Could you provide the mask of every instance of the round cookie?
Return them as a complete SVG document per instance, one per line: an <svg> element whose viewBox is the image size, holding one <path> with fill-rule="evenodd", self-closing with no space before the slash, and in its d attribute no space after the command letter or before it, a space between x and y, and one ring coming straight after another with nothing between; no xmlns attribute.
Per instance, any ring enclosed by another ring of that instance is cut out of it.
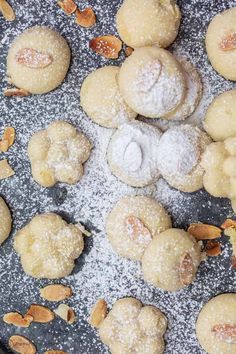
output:
<svg viewBox="0 0 236 354"><path fill-rule="evenodd" d="M199 314L196 324L196 332L199 342L204 350L209 354L235 354L236 352L236 294L232 293L218 295L213 298L207 303L203 307Z"/></svg>
<svg viewBox="0 0 236 354"><path fill-rule="evenodd" d="M213 101L208 108L205 118L204 123L204 128L207 132L212 138L212 139L216 141L220 141L224 140L229 137L232 137L236 135L236 89L230 90L223 93L216 97Z"/></svg>
<svg viewBox="0 0 236 354"><path fill-rule="evenodd" d="M198 72L192 63L187 60L182 58L178 58L178 62L179 61L186 75L187 93L183 103L178 106L176 110L162 117L169 120L174 120L178 121L183 120L190 116L195 110L198 105L200 100L202 96L202 84L200 76Z"/></svg>
<svg viewBox="0 0 236 354"><path fill-rule="evenodd" d="M207 30L206 39L206 48L209 60L216 71L225 78L231 80L236 81L236 72L235 68L236 64L236 7L234 7L218 14L212 19Z"/></svg>
<svg viewBox="0 0 236 354"><path fill-rule="evenodd" d="M80 97L81 106L89 117L96 123L105 127L112 128L117 128L119 125L135 118L137 115L125 102L122 97L119 90L117 79L120 69L115 66L107 66L96 70L89 74L84 81L81 88Z"/></svg>
<svg viewBox="0 0 236 354"><path fill-rule="evenodd" d="M136 187L142 187L150 184L156 181L160 176L157 159L157 149L161 134L158 128L142 122L136 121L132 121L119 127L112 136L108 146L107 157L109 165L113 174L126 184Z"/></svg>
<svg viewBox="0 0 236 354"><path fill-rule="evenodd" d="M142 259L142 267L144 278L146 281L157 287L167 291L176 291L192 283L201 260L200 251L200 247L193 237L183 230L177 229L168 229L160 234L151 241L145 250Z"/></svg>
<svg viewBox="0 0 236 354"><path fill-rule="evenodd" d="M186 96L187 92L186 74L184 72L180 64L171 53L166 50L156 47L143 47L135 50L125 61L121 67L118 80L121 93L129 106L136 112L148 118L159 118L171 113L181 104L182 104Z"/></svg>
<svg viewBox="0 0 236 354"><path fill-rule="evenodd" d="M119 200L108 216L106 222L106 229L108 238L113 248L120 256L136 260L140 260L146 247L151 241L155 237L161 232L171 227L171 219L163 207L156 201L154 199L143 196L127 196Z"/></svg>
<svg viewBox="0 0 236 354"><path fill-rule="evenodd" d="M124 1L117 13L116 20L118 33L123 41L128 45L132 47L140 47L152 45L157 45L164 48L169 46L175 39L178 33L181 18L181 14L175 0L162 1L158 0L124 0Z"/></svg>
<svg viewBox="0 0 236 354"><path fill-rule="evenodd" d="M9 235L11 231L12 219L11 214L7 205L3 199L3 198L0 197L0 238L0 245L6 240Z"/></svg>
<svg viewBox="0 0 236 354"><path fill-rule="evenodd" d="M36 278L45 278L54 279L64 277L70 274L74 267L74 260L79 257L83 250L84 244L82 233L80 229L76 225L68 224L58 215L51 213L36 215L30 222L30 223L17 232L14 241L14 247L16 251L20 256L23 269L29 275Z"/></svg>
<svg viewBox="0 0 236 354"><path fill-rule="evenodd" d="M92 147L89 141L83 134L79 132L69 123L62 121L55 121L48 126L47 129L35 133L31 138L28 145L28 152L31 163L32 175L35 181L44 187L50 187L59 182L70 184L74 184L78 182L83 175L83 163L90 157L90 151Z"/></svg>
<svg viewBox="0 0 236 354"><path fill-rule="evenodd" d="M158 164L159 170L165 180L173 187L184 192L193 192L203 187L203 175L204 171L201 163L202 155L210 141L210 138L198 128L191 125L180 125L168 129L162 136L159 143L157 153Z"/></svg>
<svg viewBox="0 0 236 354"><path fill-rule="evenodd" d="M9 50L7 60L7 74L14 85L27 91L33 94L41 94L46 93L54 89L62 83L67 73L70 62L70 50L68 45L64 38L59 34L50 28L42 26L36 26L26 30L14 40Z"/></svg>
<svg viewBox="0 0 236 354"><path fill-rule="evenodd" d="M112 309L99 327L99 334L102 342L108 346L111 353L114 354L128 354L132 353L153 354L162 354L164 351L165 345L163 337L166 331L167 325L167 320L160 310L154 306L146 305L148 306L143 306L139 300L132 298L124 298L119 300L114 304Z"/></svg>

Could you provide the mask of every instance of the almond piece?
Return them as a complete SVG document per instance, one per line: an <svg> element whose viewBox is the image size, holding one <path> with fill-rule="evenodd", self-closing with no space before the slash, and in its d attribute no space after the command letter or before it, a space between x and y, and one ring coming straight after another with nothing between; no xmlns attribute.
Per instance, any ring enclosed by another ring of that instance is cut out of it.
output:
<svg viewBox="0 0 236 354"><path fill-rule="evenodd" d="M59 350L49 350L45 352L43 353L45 354L68 354L66 352Z"/></svg>
<svg viewBox="0 0 236 354"><path fill-rule="evenodd" d="M6 0L0 0L0 11L4 17L7 21L13 21L15 18L15 14L12 8L8 3Z"/></svg>
<svg viewBox="0 0 236 354"><path fill-rule="evenodd" d="M62 301L72 296L72 292L71 288L60 284L52 284L40 289L40 296L49 301Z"/></svg>
<svg viewBox="0 0 236 354"><path fill-rule="evenodd" d="M180 262L180 266L179 270L180 280L183 285L188 285L192 283L194 274L194 267L192 258L189 253L185 252L182 256Z"/></svg>
<svg viewBox="0 0 236 354"><path fill-rule="evenodd" d="M126 230L129 236L135 243L140 244L147 245L151 242L152 238L152 236L150 232L145 226L141 220L133 215L129 215L125 220L125 224Z"/></svg>
<svg viewBox="0 0 236 354"><path fill-rule="evenodd" d="M54 310L55 314L61 318L69 324L73 324L75 322L76 318L74 310L67 305L65 304L60 304L57 309Z"/></svg>
<svg viewBox="0 0 236 354"><path fill-rule="evenodd" d="M4 131L3 137L3 141L7 141L9 147L12 146L15 140L15 129L12 127L6 127Z"/></svg>
<svg viewBox="0 0 236 354"><path fill-rule="evenodd" d="M236 256L232 256L231 260L232 268L235 269L236 269Z"/></svg>
<svg viewBox="0 0 236 354"><path fill-rule="evenodd" d="M126 47L125 49L125 53L126 57L128 57L133 53L134 49L131 47Z"/></svg>
<svg viewBox="0 0 236 354"><path fill-rule="evenodd" d="M54 315L53 311L52 311L48 308L44 306L35 304L32 304L28 310L26 314L29 315L31 315L33 318L33 322L43 323L47 323L53 320L55 316Z"/></svg>
<svg viewBox="0 0 236 354"><path fill-rule="evenodd" d="M36 352L36 348L34 344L28 339L27 338L20 335L14 335L10 337L9 342L9 347L13 350L20 354L35 354Z"/></svg>
<svg viewBox="0 0 236 354"><path fill-rule="evenodd" d="M197 223L194 223L190 225L187 231L198 240L202 240L213 239L221 237L221 229L213 225Z"/></svg>
<svg viewBox="0 0 236 354"><path fill-rule="evenodd" d="M109 59L117 59L122 48L122 43L120 39L112 35L104 35L106 36L97 37L89 41L89 47L97 53Z"/></svg>
<svg viewBox="0 0 236 354"><path fill-rule="evenodd" d="M220 242L218 242L208 241L206 245L206 252L207 256L217 256L221 254L221 247Z"/></svg>
<svg viewBox="0 0 236 354"><path fill-rule="evenodd" d="M64 11L67 15L70 15L76 11L77 7L77 6L74 2L73 0L62 0L57 2L58 4Z"/></svg>
<svg viewBox="0 0 236 354"><path fill-rule="evenodd" d="M219 45L219 48L224 51L228 51L235 50L236 48L236 32L234 32L229 34L224 38L223 38Z"/></svg>
<svg viewBox="0 0 236 354"><path fill-rule="evenodd" d="M5 89L3 93L5 97L10 97L14 96L19 97L25 97L30 95L30 93L24 89L20 88L7 88L9 89Z"/></svg>
<svg viewBox="0 0 236 354"><path fill-rule="evenodd" d="M230 219L226 219L222 225L221 226L222 229L234 228L235 227L236 229L236 220Z"/></svg>
<svg viewBox="0 0 236 354"><path fill-rule="evenodd" d="M232 324L218 324L220 325L215 325L212 329L212 331L218 339L226 343L235 344L236 344L236 324L230 325Z"/></svg>
<svg viewBox="0 0 236 354"><path fill-rule="evenodd" d="M29 327L32 321L33 321L33 317L29 315L22 316L20 313L16 312L12 312L5 314L3 317L3 321L8 324L11 324L18 327Z"/></svg>
<svg viewBox="0 0 236 354"><path fill-rule="evenodd" d="M17 53L15 58L16 58L17 63L18 63L27 67L35 69L40 69L44 68L48 66L52 63L53 59L51 55L44 53L38 51L32 48L21 48Z"/></svg>
<svg viewBox="0 0 236 354"><path fill-rule="evenodd" d="M78 228L82 233L84 235L88 237L90 237L92 234L90 231L86 230L84 226L79 222L77 222L76 227L78 227Z"/></svg>
<svg viewBox="0 0 236 354"><path fill-rule="evenodd" d="M99 328L99 327L105 318L107 314L107 304L105 300L103 299L99 299L95 304L92 309L90 315L89 319L89 323L94 327Z"/></svg>
<svg viewBox="0 0 236 354"><path fill-rule="evenodd" d="M87 9L81 10L77 9L75 14L76 18L76 23L81 26L87 28L94 26L96 22L96 17L94 12L92 8L85 8Z"/></svg>
<svg viewBox="0 0 236 354"><path fill-rule="evenodd" d="M14 175L15 173L8 163L8 162L5 158L4 160L0 160L0 180L3 179L5 179Z"/></svg>
<svg viewBox="0 0 236 354"><path fill-rule="evenodd" d="M0 140L0 152L7 152L9 147L9 144L7 140Z"/></svg>

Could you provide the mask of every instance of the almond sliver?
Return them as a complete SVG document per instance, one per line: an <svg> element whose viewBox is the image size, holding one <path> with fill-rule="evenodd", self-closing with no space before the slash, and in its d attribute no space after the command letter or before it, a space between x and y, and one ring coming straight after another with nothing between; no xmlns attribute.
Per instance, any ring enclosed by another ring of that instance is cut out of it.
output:
<svg viewBox="0 0 236 354"><path fill-rule="evenodd" d="M152 238L152 236L150 232L140 219L133 215L129 215L125 220L125 222L126 230L129 236L135 243L140 244L147 245L151 242Z"/></svg>
<svg viewBox="0 0 236 354"><path fill-rule="evenodd" d="M179 270L180 280L183 285L188 285L192 283L194 274L194 267L192 258L188 252L185 252L182 256L180 262L180 266Z"/></svg>
<svg viewBox="0 0 236 354"><path fill-rule="evenodd" d="M87 28L94 26L96 22L96 17L94 12L92 8L87 8L83 10L82 11L78 9L76 11L76 23L81 26Z"/></svg>
<svg viewBox="0 0 236 354"><path fill-rule="evenodd" d="M221 232L223 231L219 228L213 225L197 223L194 223L189 226L188 231L190 234L196 238L196 240L202 240L213 239L221 237Z"/></svg>
<svg viewBox="0 0 236 354"><path fill-rule="evenodd" d="M54 313L48 308L44 306L35 304L32 304L28 310L27 313L27 315L29 315L33 317L33 321L35 322L42 323L47 323L53 320L54 318Z"/></svg>
<svg viewBox="0 0 236 354"><path fill-rule="evenodd" d="M58 5L62 8L67 15L70 15L76 11L77 7L77 6L74 2L73 0L60 0L62 1L58 1Z"/></svg>
<svg viewBox="0 0 236 354"><path fill-rule="evenodd" d="M222 229L235 228L236 228L236 220L230 219L226 219L222 225L221 226Z"/></svg>
<svg viewBox="0 0 236 354"><path fill-rule="evenodd" d="M9 342L9 347L14 351L21 354L35 354L36 352L36 348L34 344L28 339L27 338L20 335L14 335L10 337Z"/></svg>
<svg viewBox="0 0 236 354"><path fill-rule="evenodd" d="M206 252L207 256L217 256L221 254L221 247L220 242L218 242L208 241L206 245Z"/></svg>
<svg viewBox="0 0 236 354"><path fill-rule="evenodd" d="M15 129L12 127L6 127L4 131L3 137L3 141L8 141L8 145L9 147L12 146L15 140Z"/></svg>
<svg viewBox="0 0 236 354"><path fill-rule="evenodd" d="M30 93L24 89L20 88L7 88L9 89L5 89L3 93L5 97L25 97L30 95Z"/></svg>
<svg viewBox="0 0 236 354"><path fill-rule="evenodd" d="M219 47L224 51L228 51L235 50L236 48L236 32L234 32L229 34L220 42Z"/></svg>
<svg viewBox="0 0 236 354"><path fill-rule="evenodd" d="M106 36L97 37L91 40L90 39L89 47L97 53L109 59L117 59L122 48L122 43L120 39L112 35L104 35Z"/></svg>
<svg viewBox="0 0 236 354"><path fill-rule="evenodd" d="M3 321L8 324L11 324L18 327L29 327L32 321L33 321L33 317L29 315L22 316L20 313L16 312L12 312L5 314L3 317Z"/></svg>
<svg viewBox="0 0 236 354"><path fill-rule="evenodd" d="M105 318L107 314L107 304L105 300L103 299L99 299L95 304L92 309L91 312L89 319L89 323L94 327L99 328L101 323L102 323Z"/></svg>
<svg viewBox="0 0 236 354"><path fill-rule="evenodd" d="M67 287L63 285L57 284L53 284L45 287L40 290L40 296L49 301L62 301L72 296L72 291L70 287Z"/></svg>
<svg viewBox="0 0 236 354"><path fill-rule="evenodd" d="M57 309L54 310L55 314L61 318L69 324L73 324L75 322L76 318L74 310L67 305L65 304L60 304Z"/></svg>
<svg viewBox="0 0 236 354"><path fill-rule="evenodd" d="M14 175L15 173L8 163L8 162L5 158L4 160L0 160L0 180L8 178Z"/></svg>
<svg viewBox="0 0 236 354"><path fill-rule="evenodd" d="M13 21L15 18L15 14L12 8L8 3L6 0L0 0L0 11L4 17L7 21Z"/></svg>
<svg viewBox="0 0 236 354"><path fill-rule="evenodd" d="M22 48L17 52L16 57L16 61L20 64L33 69L40 69L44 68L48 66L52 63L53 59L51 55L49 54L40 52L32 48Z"/></svg>
<svg viewBox="0 0 236 354"><path fill-rule="evenodd" d="M0 140L0 152L7 152L9 147L9 144L7 140Z"/></svg>
<svg viewBox="0 0 236 354"><path fill-rule="evenodd" d="M218 339L226 343L232 344L236 344L236 323L234 324L221 324L215 325L212 329L212 331Z"/></svg>

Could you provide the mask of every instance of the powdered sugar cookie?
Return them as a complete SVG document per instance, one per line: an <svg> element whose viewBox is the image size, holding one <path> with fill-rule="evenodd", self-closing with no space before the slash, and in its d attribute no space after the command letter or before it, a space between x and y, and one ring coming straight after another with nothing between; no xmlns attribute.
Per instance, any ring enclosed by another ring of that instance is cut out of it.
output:
<svg viewBox="0 0 236 354"><path fill-rule="evenodd" d="M81 105L84 110L91 119L96 123L109 128L117 128L119 125L135 118L137 115L125 102L122 97L119 90L117 79L120 68L113 66L108 66L96 70L89 74L82 84L80 95Z"/></svg>
<svg viewBox="0 0 236 354"><path fill-rule="evenodd" d="M0 197L0 245L6 240L9 235L11 231L12 219L11 214L7 205L3 199L3 198Z"/></svg>
<svg viewBox="0 0 236 354"><path fill-rule="evenodd" d="M198 128L190 125L182 125L180 126L176 126L169 129L162 135L158 146L157 155L159 171L171 186L184 192L193 192L203 187L203 175L204 171L201 164L202 155L210 141L210 138Z"/></svg>
<svg viewBox="0 0 236 354"><path fill-rule="evenodd" d="M212 65L217 72L221 75L227 79L231 80L236 81L236 73L235 69L236 63L236 7L226 10L221 13L216 15L210 23L207 31L206 38L206 48L209 59Z"/></svg>
<svg viewBox="0 0 236 354"><path fill-rule="evenodd" d="M152 240L145 250L142 259L142 267L144 278L146 281L157 287L167 291L176 291L192 283L195 277L201 259L200 254L200 247L193 237L183 230L177 229L168 229L160 234Z"/></svg>
<svg viewBox="0 0 236 354"><path fill-rule="evenodd" d="M128 45L132 47L141 47L155 44L164 48L169 46L175 39L178 33L180 23L181 15L179 8L174 0L161 1L157 0L125 0L118 11L116 19L117 25L117 29L122 40Z"/></svg>
<svg viewBox="0 0 236 354"><path fill-rule="evenodd" d="M17 232L14 241L14 247L19 256L20 254L22 266L25 272L35 278L47 278L54 279L64 277L70 274L74 267L74 260L79 257L83 250L84 244L82 233L80 229L76 225L68 224L58 215L52 213L36 215L30 222L30 223Z"/></svg>
<svg viewBox="0 0 236 354"><path fill-rule="evenodd" d="M113 248L120 256L136 260L140 260L146 247L152 240L155 237L161 232L171 227L171 219L163 207L156 201L154 199L143 196L127 196L118 201L108 216L106 223L106 229L108 238L111 243Z"/></svg>
<svg viewBox="0 0 236 354"><path fill-rule="evenodd" d="M142 187L150 184L157 180L160 176L157 159L157 148L161 135L161 133L158 128L139 121L134 121L121 125L113 135L108 146L107 157L109 165L112 171L120 180L129 185L138 187Z"/></svg>
<svg viewBox="0 0 236 354"><path fill-rule="evenodd" d="M236 353L236 294L230 293L219 295L211 299L201 310L196 323L196 332L199 342L205 351L209 354L232 354Z"/></svg>
<svg viewBox="0 0 236 354"><path fill-rule="evenodd" d="M60 36L57 32L47 27L41 26L36 26L26 30L14 40L9 50L7 60L7 74L14 85L27 91L33 94L40 94L49 92L59 86L64 79L68 70L70 62L70 50L68 45L64 38Z"/></svg>
<svg viewBox="0 0 236 354"><path fill-rule="evenodd" d="M204 123L204 127L208 134L216 141L220 141L224 140L229 137L232 137L236 135L236 91L235 89L223 93L216 97L213 101L208 108L205 118Z"/></svg>
<svg viewBox="0 0 236 354"><path fill-rule="evenodd" d="M187 60L182 58L178 58L178 59L186 75L187 93L183 103L178 106L175 111L168 114L163 117L163 118L171 120L183 120L190 116L195 110L198 105L200 100L202 96L202 84L200 76L194 65Z"/></svg>
<svg viewBox="0 0 236 354"><path fill-rule="evenodd" d="M34 134L30 140L28 146L28 152L31 163L32 175L36 182L45 187L50 187L58 182L62 182L70 184L74 184L80 180L83 174L83 164L90 156L91 145L88 139L83 134L79 132L69 123L62 121L56 121L49 125L46 130L42 130Z"/></svg>
<svg viewBox="0 0 236 354"><path fill-rule="evenodd" d="M155 47L143 47L135 50L130 57L127 58L121 67L118 80L121 93L129 106L136 112L146 117L153 118L159 118L171 113L184 101L187 91L186 76L181 66L171 53L163 49Z"/></svg>
<svg viewBox="0 0 236 354"><path fill-rule="evenodd" d="M148 354L163 354L165 345L163 337L167 327L167 319L158 308L149 305L145 306L138 300L133 298L124 298L119 300L114 304L112 309L99 327L99 334L102 342L108 346L112 354L122 353L123 354L137 353Z"/></svg>

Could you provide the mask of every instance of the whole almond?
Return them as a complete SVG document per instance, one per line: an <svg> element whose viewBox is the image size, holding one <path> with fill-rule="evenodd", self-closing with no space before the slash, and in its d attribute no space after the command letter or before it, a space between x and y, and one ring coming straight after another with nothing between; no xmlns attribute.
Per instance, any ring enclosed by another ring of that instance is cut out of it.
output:
<svg viewBox="0 0 236 354"><path fill-rule="evenodd" d="M20 64L33 69L40 69L44 68L48 66L52 63L53 59L51 55L49 54L40 52L32 48L22 48L17 52L16 57L16 62Z"/></svg>
<svg viewBox="0 0 236 354"><path fill-rule="evenodd" d="M129 215L125 220L125 222L126 230L129 236L135 243L140 244L147 245L151 242L152 238L152 236L150 232L140 219L133 215Z"/></svg>
<svg viewBox="0 0 236 354"><path fill-rule="evenodd" d="M228 34L220 43L219 45L220 49L224 51L228 51L235 50L236 48L236 32L235 32Z"/></svg>
<svg viewBox="0 0 236 354"><path fill-rule="evenodd" d="M14 335L10 337L9 342L9 347L16 352L20 354L35 354L36 352L36 348L34 344L28 339L27 338L20 335Z"/></svg>
<svg viewBox="0 0 236 354"><path fill-rule="evenodd" d="M87 8L83 10L81 10L77 9L75 14L76 16L76 23L81 26L87 28L94 26L96 22L96 17L94 12L92 8Z"/></svg>
<svg viewBox="0 0 236 354"><path fill-rule="evenodd" d="M188 285L192 283L194 274L194 267L192 258L188 252L185 252L182 256L180 262L180 266L179 270L180 280L183 286L184 285Z"/></svg>
<svg viewBox="0 0 236 354"><path fill-rule="evenodd" d="M90 315L89 319L89 323L94 327L99 328L99 327L105 318L107 314L107 304L105 300L103 299L99 299L95 304L92 309Z"/></svg>
<svg viewBox="0 0 236 354"><path fill-rule="evenodd" d="M17 312L12 312L5 314L3 317L3 321L8 324L11 324L18 327L29 327L32 321L33 321L33 317L31 315L27 315L23 316L19 313Z"/></svg>
<svg viewBox="0 0 236 354"><path fill-rule="evenodd" d="M198 223L194 223L189 226L188 231L190 234L196 238L196 240L202 240L213 239L221 237L221 229L213 225Z"/></svg>
<svg viewBox="0 0 236 354"><path fill-rule="evenodd" d="M65 304L60 304L57 309L54 310L55 314L61 318L69 324L73 324L75 322L76 318L74 310L67 305Z"/></svg>
<svg viewBox="0 0 236 354"><path fill-rule="evenodd" d="M48 308L44 306L35 304L32 304L28 310L27 313L27 315L31 315L33 318L33 322L43 323L47 323L53 320L55 316L54 315L53 311L52 311Z"/></svg>
<svg viewBox="0 0 236 354"><path fill-rule="evenodd" d="M15 18L15 14L12 8L8 3L6 0L0 0L0 11L4 17L7 21L13 21Z"/></svg>
<svg viewBox="0 0 236 354"><path fill-rule="evenodd" d="M97 37L91 40L90 39L89 47L97 53L109 59L117 59L122 48L122 43L120 39L112 35L104 35L106 36Z"/></svg>
<svg viewBox="0 0 236 354"><path fill-rule="evenodd" d="M232 344L236 344L236 324L217 324L219 325L215 325L212 329L212 331L218 339L224 342Z"/></svg>
<svg viewBox="0 0 236 354"><path fill-rule="evenodd" d="M60 284L52 284L40 289L40 296L49 301L62 301L72 296L73 293L72 292L71 288Z"/></svg>

